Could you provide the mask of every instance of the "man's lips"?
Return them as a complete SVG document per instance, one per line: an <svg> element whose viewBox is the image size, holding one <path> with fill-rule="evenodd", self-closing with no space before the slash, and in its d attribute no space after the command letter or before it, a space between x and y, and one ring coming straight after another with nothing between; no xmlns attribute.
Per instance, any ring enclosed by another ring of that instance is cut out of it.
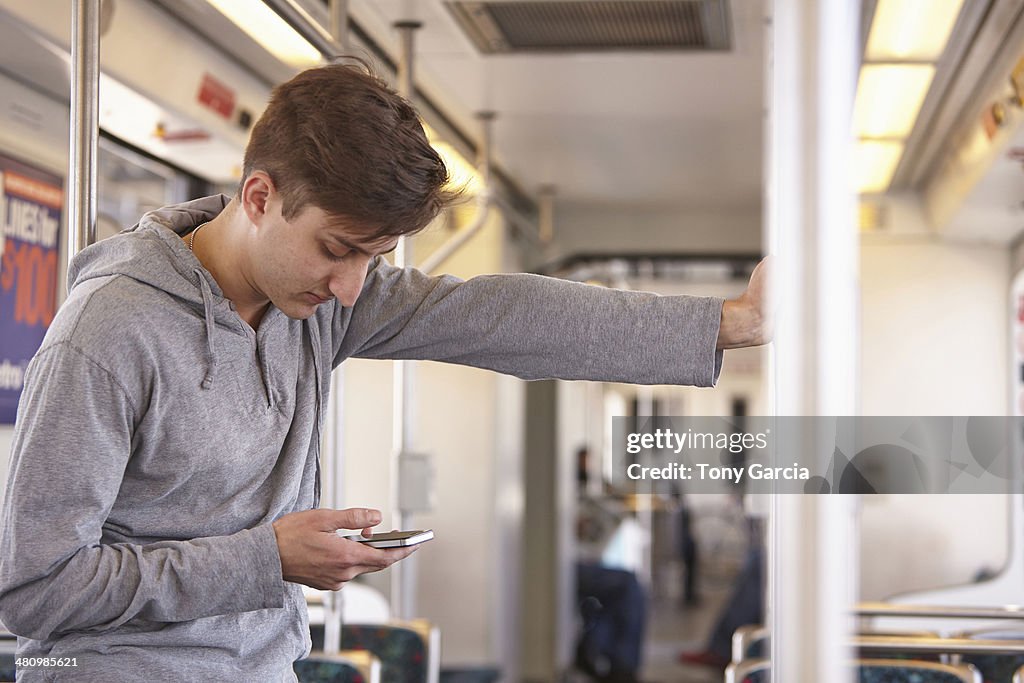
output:
<svg viewBox="0 0 1024 683"><path fill-rule="evenodd" d="M325 303L330 300L331 296L325 298L306 291L305 296L309 302L317 305Z"/></svg>

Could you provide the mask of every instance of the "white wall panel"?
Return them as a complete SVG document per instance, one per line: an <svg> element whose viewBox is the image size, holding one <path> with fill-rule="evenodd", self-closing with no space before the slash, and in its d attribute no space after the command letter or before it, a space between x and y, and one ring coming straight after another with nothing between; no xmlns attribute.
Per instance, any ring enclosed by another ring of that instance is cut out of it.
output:
<svg viewBox="0 0 1024 683"><path fill-rule="evenodd" d="M1009 415L1008 319L1009 253L1005 248L943 243L919 239L884 241L880 238L864 238L861 251L862 313L862 413L866 415ZM969 582L980 569L998 569L1004 561L1008 511L1005 496L906 495L863 498L861 518L861 599L872 600L910 590Z"/></svg>

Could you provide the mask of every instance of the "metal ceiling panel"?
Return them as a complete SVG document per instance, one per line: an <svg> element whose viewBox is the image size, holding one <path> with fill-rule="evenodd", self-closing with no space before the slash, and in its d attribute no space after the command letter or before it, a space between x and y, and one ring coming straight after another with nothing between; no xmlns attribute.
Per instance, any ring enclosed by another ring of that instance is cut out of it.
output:
<svg viewBox="0 0 1024 683"><path fill-rule="evenodd" d="M485 54L535 52L586 52L615 50L634 51L684 50L689 51L730 50L729 14L727 0L595 0L541 1L479 0L446 2L446 5L479 50Z"/></svg>

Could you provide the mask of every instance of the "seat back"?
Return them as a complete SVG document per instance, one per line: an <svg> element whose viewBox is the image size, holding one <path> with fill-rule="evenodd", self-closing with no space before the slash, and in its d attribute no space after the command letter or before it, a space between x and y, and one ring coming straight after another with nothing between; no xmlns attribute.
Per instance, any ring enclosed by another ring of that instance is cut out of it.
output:
<svg viewBox="0 0 1024 683"><path fill-rule="evenodd" d="M984 680L996 683L1009 683L1017 670L1024 665L1024 654L1013 653L1003 654L966 654L962 657L962 661L973 665L979 670ZM999 640L1024 643L1024 629L1006 626L1004 627L978 629L959 632L954 636L963 638L989 640Z"/></svg>
<svg viewBox="0 0 1024 683"><path fill-rule="evenodd" d="M769 683L771 679L770 670L770 660L766 659L748 659L738 662L732 662L726 668L724 676L725 683Z"/></svg>
<svg viewBox="0 0 1024 683"><path fill-rule="evenodd" d="M932 662L885 659L860 659L855 662L858 683L984 683L980 673L972 666L968 664L951 665ZM771 683L771 670L770 661L766 659L748 659L743 661L730 663L725 672L725 683Z"/></svg>
<svg viewBox="0 0 1024 683"><path fill-rule="evenodd" d="M731 657L733 662L739 662L747 659L763 657L767 655L766 649L768 644L769 630L766 626L758 624L752 624L737 628L733 633L731 645Z"/></svg>
<svg viewBox="0 0 1024 683"><path fill-rule="evenodd" d="M381 660L383 680L393 683L439 683L439 630L423 620L414 620L409 622L394 622L387 624L343 624L341 635L341 648L347 650L365 650L371 652Z"/></svg>
<svg viewBox="0 0 1024 683"><path fill-rule="evenodd" d="M366 651L343 651L335 655L328 655L321 652L311 652L310 656L294 663L293 668L300 683L381 683L381 662L377 657Z"/></svg>
<svg viewBox="0 0 1024 683"><path fill-rule="evenodd" d="M984 683L980 673L972 666L968 664L951 665L932 662L895 659L861 659L856 661L858 683Z"/></svg>

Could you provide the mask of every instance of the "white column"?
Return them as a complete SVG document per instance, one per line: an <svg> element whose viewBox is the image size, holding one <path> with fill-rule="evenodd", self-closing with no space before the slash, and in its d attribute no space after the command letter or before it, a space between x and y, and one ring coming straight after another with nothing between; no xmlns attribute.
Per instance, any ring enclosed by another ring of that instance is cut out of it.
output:
<svg viewBox="0 0 1024 683"><path fill-rule="evenodd" d="M780 416L852 416L856 405L857 365L857 241L853 187L849 174L852 157L850 120L856 85L858 4L852 0L775 0L768 38L769 90L766 220L768 243L778 255L775 271L780 304L773 358L776 412ZM772 632L773 681L851 681L844 664L851 657L845 646L848 623L845 611L854 600L857 555L853 496L776 495L772 501L768 580L768 619ZM811 447L822 435L810 429L803 443Z"/></svg>

